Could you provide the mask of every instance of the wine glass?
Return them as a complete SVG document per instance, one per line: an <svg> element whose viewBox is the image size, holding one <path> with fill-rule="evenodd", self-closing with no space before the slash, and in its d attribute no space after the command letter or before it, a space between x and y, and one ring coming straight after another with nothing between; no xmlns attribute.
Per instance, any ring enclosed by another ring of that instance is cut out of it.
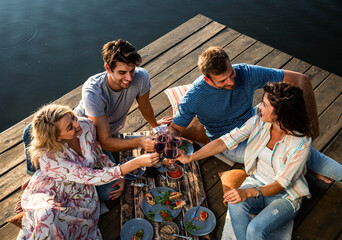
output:
<svg viewBox="0 0 342 240"><path fill-rule="evenodd" d="M181 146L182 140L181 134L177 132L174 133L173 132L171 136L170 134L170 139L169 141L172 146L180 148L179 147Z"/></svg>
<svg viewBox="0 0 342 240"><path fill-rule="evenodd" d="M164 154L167 158L172 159L173 159L177 158L180 154L180 150L178 146L174 146L174 143L173 145L170 141L166 143L164 150ZM178 168L175 167L175 163L172 161L170 161L168 166L167 167L168 170L170 171L174 171Z"/></svg>
<svg viewBox="0 0 342 240"><path fill-rule="evenodd" d="M167 136L162 133L158 133L155 140L154 148L156 152L161 154L162 153L164 152L165 145L167 142Z"/></svg>

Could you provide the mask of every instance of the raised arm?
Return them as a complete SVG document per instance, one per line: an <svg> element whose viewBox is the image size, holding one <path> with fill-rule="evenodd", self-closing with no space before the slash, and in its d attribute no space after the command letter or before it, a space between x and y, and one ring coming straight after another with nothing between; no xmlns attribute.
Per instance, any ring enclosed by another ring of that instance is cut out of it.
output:
<svg viewBox="0 0 342 240"><path fill-rule="evenodd" d="M107 151L115 152L128 150L131 149L138 147L142 147L147 150L149 150L153 149L153 146L152 141L149 140L149 137L142 137L130 139L121 139L112 137L111 133L110 132L110 128L107 116L103 115L104 116L96 117L89 117L93 122L95 125L97 133L98 138L103 148Z"/></svg>
<svg viewBox="0 0 342 240"><path fill-rule="evenodd" d="M153 109L149 99L150 91L149 91L144 94L145 95L139 96L137 96L136 101L137 99L138 107L138 108L145 119L151 126L153 128L157 127L158 125L158 124L155 118Z"/></svg>
<svg viewBox="0 0 342 240"><path fill-rule="evenodd" d="M287 83L291 84L300 88L303 90L305 103L308 114L310 121L311 134L312 139L315 139L319 134L319 123L318 119L316 102L315 97L310 80L308 77L303 74L297 72L286 70L284 70L284 77L283 81Z"/></svg>

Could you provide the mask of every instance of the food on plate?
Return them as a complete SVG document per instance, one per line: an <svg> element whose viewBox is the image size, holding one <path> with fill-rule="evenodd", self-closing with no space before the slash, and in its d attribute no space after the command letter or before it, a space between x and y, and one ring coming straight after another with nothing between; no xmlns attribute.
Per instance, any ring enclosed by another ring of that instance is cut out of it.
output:
<svg viewBox="0 0 342 240"><path fill-rule="evenodd" d="M178 237L172 236L169 235L173 234L177 234L177 230L174 226L170 225L165 225L160 228L160 237L164 239L173 240L177 238Z"/></svg>
<svg viewBox="0 0 342 240"><path fill-rule="evenodd" d="M159 212L161 216L163 221L171 221L172 223L173 219L169 211L165 210L162 210Z"/></svg>
<svg viewBox="0 0 342 240"><path fill-rule="evenodd" d="M182 195L182 193L178 192L171 192L169 198L169 200L172 200L180 198Z"/></svg>
<svg viewBox="0 0 342 240"><path fill-rule="evenodd" d="M182 143L180 147L180 151L181 150L183 154L186 154L188 149L188 142L186 141L182 141Z"/></svg>
<svg viewBox="0 0 342 240"><path fill-rule="evenodd" d="M144 236L144 233L142 229L139 230L133 235L132 240L142 240Z"/></svg>
<svg viewBox="0 0 342 240"><path fill-rule="evenodd" d="M163 161L163 165L167 166L169 163L170 159L166 158L164 158Z"/></svg>
<svg viewBox="0 0 342 240"><path fill-rule="evenodd" d="M194 224L196 223L189 222L185 222L185 230L190 231L188 230L192 231L191 230L195 231L205 228L203 227L198 227Z"/></svg>
<svg viewBox="0 0 342 240"><path fill-rule="evenodd" d="M150 220L154 221L155 213L156 212L149 211L147 215L147 218Z"/></svg>
<svg viewBox="0 0 342 240"><path fill-rule="evenodd" d="M204 221L206 220L208 216L207 212L203 211L202 210L200 214L200 218L203 222Z"/></svg>
<svg viewBox="0 0 342 240"><path fill-rule="evenodd" d="M169 177L177 179L183 176L183 171L179 168L178 167L175 171L171 171L167 170L167 173Z"/></svg>
<svg viewBox="0 0 342 240"><path fill-rule="evenodd" d="M178 209L184 206L185 204L186 206L186 202L181 200L181 201L172 202L169 206L169 208L173 209L174 210Z"/></svg>
<svg viewBox="0 0 342 240"><path fill-rule="evenodd" d="M145 194L145 198L148 204L153 205L155 204L155 202L152 194L148 192Z"/></svg>
<svg viewBox="0 0 342 240"><path fill-rule="evenodd" d="M160 204L162 205L166 205L166 202L170 200L169 197L171 192L170 190L166 192L158 191L161 195L156 197L156 198L155 202Z"/></svg>

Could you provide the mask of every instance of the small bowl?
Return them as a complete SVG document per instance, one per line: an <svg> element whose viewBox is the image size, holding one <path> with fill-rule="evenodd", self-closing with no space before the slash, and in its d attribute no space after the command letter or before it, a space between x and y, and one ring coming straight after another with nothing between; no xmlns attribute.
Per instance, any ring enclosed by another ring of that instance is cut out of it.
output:
<svg viewBox="0 0 342 240"><path fill-rule="evenodd" d="M176 180L182 178L184 174L184 169L180 166L176 164L175 163L176 168L177 169L171 172L167 169L166 171L166 175L171 179L175 179ZM175 171L181 172L181 175L179 177L171 176L170 177L170 173L172 176L172 172L177 172Z"/></svg>
<svg viewBox="0 0 342 240"><path fill-rule="evenodd" d="M176 230L176 232L174 233L179 234L179 229L177 225L178 224L176 224L173 222L164 222L162 223L161 223L158 229L158 233L161 239L164 240L170 240L177 239L177 237L169 236L168 236L165 238L164 239L161 235L161 232L160 232L162 228L163 227L169 225L175 228Z"/></svg>

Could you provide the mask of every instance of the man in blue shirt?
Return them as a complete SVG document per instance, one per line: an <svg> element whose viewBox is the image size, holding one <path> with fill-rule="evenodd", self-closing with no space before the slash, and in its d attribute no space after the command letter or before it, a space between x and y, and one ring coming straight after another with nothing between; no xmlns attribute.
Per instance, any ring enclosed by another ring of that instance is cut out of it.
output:
<svg viewBox="0 0 342 240"><path fill-rule="evenodd" d="M311 136L313 139L317 137L319 133L318 121L316 103L310 80L303 74L291 71L285 70L265 68L260 66L241 64L231 65L229 58L225 51L221 48L217 47L211 47L200 55L198 63L199 68L203 74L194 82L192 86L181 99L178 106L178 110L172 122L171 127L183 134L194 117L197 117L200 123L204 126L207 135L211 141L229 132L236 127L240 127L251 117L256 113L253 107L253 98L255 90L264 87L267 82L279 82L283 81L296 86L303 90L306 106L311 122ZM312 148L310 159L307 166L315 173L318 178L326 182L331 182L330 178L341 182L342 178L342 165L332 159ZM227 150L222 153L228 158L233 161L243 163L243 157L247 141L243 141L238 147L233 150Z"/></svg>

